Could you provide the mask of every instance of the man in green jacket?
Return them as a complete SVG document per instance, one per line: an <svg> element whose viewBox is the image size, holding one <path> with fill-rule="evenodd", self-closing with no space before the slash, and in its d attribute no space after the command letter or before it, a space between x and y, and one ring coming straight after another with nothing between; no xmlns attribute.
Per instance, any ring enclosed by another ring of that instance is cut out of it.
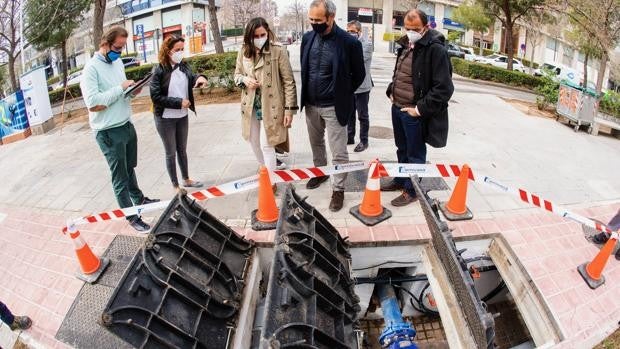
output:
<svg viewBox="0 0 620 349"><path fill-rule="evenodd" d="M91 127L95 132L96 140L108 163L111 173L113 187L116 198L121 208L152 203L160 200L150 199L144 196L138 185L134 169L137 165L137 138L135 129L130 119L131 115L131 108L129 98L124 97L124 91L136 83L132 80L127 80L123 64L120 58L123 49L127 42L128 32L122 27L113 27L104 34L99 49L87 63L83 71L80 85L85 104L89 110L89 122ZM140 232L147 232L151 228L138 215L126 217L133 228ZM140 92L135 90L134 95Z"/></svg>

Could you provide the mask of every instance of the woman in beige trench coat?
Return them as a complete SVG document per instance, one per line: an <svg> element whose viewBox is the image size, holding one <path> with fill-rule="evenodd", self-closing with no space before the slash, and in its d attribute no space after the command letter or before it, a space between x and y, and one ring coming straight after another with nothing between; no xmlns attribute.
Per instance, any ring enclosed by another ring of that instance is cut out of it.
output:
<svg viewBox="0 0 620 349"><path fill-rule="evenodd" d="M276 157L275 146L286 142L288 130L291 124L293 115L298 111L295 81L286 48L274 42L275 37L265 19L258 17L250 20L246 26L244 36L244 44L237 57L235 73L235 82L241 89L241 103L242 135L245 140L249 141L259 163L271 170L276 170Z"/></svg>

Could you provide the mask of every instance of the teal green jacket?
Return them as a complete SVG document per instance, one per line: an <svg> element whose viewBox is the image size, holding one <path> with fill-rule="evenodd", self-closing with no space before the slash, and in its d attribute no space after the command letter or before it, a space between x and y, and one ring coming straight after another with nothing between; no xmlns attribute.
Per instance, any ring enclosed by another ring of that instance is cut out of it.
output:
<svg viewBox="0 0 620 349"><path fill-rule="evenodd" d="M98 105L105 106L107 109L97 112L89 111L89 122L92 130L99 131L121 126L130 121L131 113L130 99L124 97L121 84L126 80L125 70L121 58L109 64L103 58L97 51L87 63L83 70L80 85L84 101L88 109Z"/></svg>

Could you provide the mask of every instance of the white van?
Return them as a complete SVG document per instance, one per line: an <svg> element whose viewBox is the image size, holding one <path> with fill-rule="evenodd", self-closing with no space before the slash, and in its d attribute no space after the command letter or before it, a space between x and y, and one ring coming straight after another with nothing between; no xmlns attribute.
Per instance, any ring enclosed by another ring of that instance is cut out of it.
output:
<svg viewBox="0 0 620 349"><path fill-rule="evenodd" d="M566 66L553 63L544 63L543 65L534 71L534 76L542 76L546 71L550 71L554 74L554 78L558 81L567 81L575 85L579 85L582 80L582 73L580 73L574 69Z"/></svg>

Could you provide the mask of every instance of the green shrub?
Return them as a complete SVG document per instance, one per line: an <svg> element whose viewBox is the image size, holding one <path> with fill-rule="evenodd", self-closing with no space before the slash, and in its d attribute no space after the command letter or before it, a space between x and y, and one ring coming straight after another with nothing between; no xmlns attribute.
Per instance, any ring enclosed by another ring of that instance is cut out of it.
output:
<svg viewBox="0 0 620 349"><path fill-rule="evenodd" d="M530 61L524 58L525 59L521 59L522 62L525 67L530 67ZM537 69L539 68L539 64L535 62L534 61L532 67L533 69Z"/></svg>
<svg viewBox="0 0 620 349"><path fill-rule="evenodd" d="M609 91L603 95L600 101L599 108L600 111L606 114L608 114L617 118L620 118L620 93L615 92Z"/></svg>
<svg viewBox="0 0 620 349"><path fill-rule="evenodd" d="M228 53L196 56L186 59L194 72L206 75L209 79L209 87L224 87L230 91L234 90L234 73L237 52L226 52ZM139 66L126 69L126 75L128 80L140 80L152 70L154 64L144 64ZM52 104L62 101L64 89L58 89L49 92L50 100ZM74 98L81 97L81 91L78 84L69 87L71 93Z"/></svg>
<svg viewBox="0 0 620 349"><path fill-rule="evenodd" d="M63 98L63 94L65 90L64 88L59 88L49 92L50 103L53 104L60 102L62 102ZM75 84L68 87L67 100L71 100L73 98L71 97L76 98L81 96L81 92L79 84Z"/></svg>
<svg viewBox="0 0 620 349"><path fill-rule="evenodd" d="M123 53L121 56L122 58L127 57L136 57L138 56L138 52L131 52L127 53Z"/></svg>
<svg viewBox="0 0 620 349"><path fill-rule="evenodd" d="M151 72L152 68L153 68L153 64L144 64L136 67L132 67L125 70L126 76L128 80L133 80L137 81L141 79Z"/></svg>
<svg viewBox="0 0 620 349"><path fill-rule="evenodd" d="M535 88L541 83L540 78L529 75L521 72L511 71L501 68L479 63L469 62L462 59L453 57L451 60L452 62L454 72L462 76L470 78L503 83L508 85L531 88Z"/></svg>
<svg viewBox="0 0 620 349"><path fill-rule="evenodd" d="M223 29L221 32L221 35L224 36L232 37L233 36L242 36L244 33L244 28L231 28L227 29Z"/></svg>
<svg viewBox="0 0 620 349"><path fill-rule="evenodd" d="M558 100L559 94L559 83L553 79L552 74L543 74L543 76L539 78L541 83L535 89L538 95L537 100L537 105L540 110L546 109L547 106L556 104Z"/></svg>

